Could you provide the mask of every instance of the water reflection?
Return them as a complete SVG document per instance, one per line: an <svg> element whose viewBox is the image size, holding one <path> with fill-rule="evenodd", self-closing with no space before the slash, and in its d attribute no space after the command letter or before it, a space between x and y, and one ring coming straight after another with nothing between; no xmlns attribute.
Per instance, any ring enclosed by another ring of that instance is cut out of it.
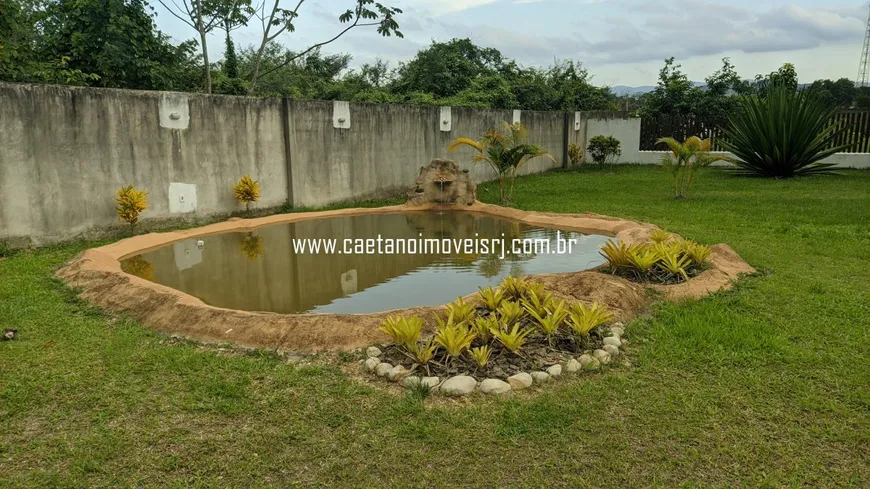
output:
<svg viewBox="0 0 870 489"><path fill-rule="evenodd" d="M240 244L240 248L243 255L250 260L255 261L263 254L264 248L264 242L262 237L252 232L250 233L244 234Z"/></svg>
<svg viewBox="0 0 870 489"><path fill-rule="evenodd" d="M562 232L562 239L579 239L571 254L540 254L510 255L470 253L466 249L452 255L422 254L365 255L353 254L295 253L291 243L300 239L335 238L341 246L343 239L389 238L424 239L504 238L507 243L517 238L557 239L555 230L534 227L511 221L465 213L450 212L367 215L305 221L263 228L253 233L232 233L204 237L202 250L196 246L197 239L184 241L125 260L121 267L130 273L185 292L215 306L252 311L361 313L416 306L441 304L476 290L478 286L496 285L504 276L582 270L602 263L597 251L607 237Z"/></svg>

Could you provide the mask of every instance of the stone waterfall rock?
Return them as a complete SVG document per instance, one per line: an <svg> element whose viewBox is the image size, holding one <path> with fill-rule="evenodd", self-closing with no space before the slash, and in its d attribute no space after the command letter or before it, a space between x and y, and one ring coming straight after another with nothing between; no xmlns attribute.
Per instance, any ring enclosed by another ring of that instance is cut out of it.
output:
<svg viewBox="0 0 870 489"><path fill-rule="evenodd" d="M408 203L414 205L421 205L427 203L470 205L476 200L476 185L472 180L470 174L462 170L454 161L445 159L433 159L430 164L421 168L415 185L408 194Z"/></svg>

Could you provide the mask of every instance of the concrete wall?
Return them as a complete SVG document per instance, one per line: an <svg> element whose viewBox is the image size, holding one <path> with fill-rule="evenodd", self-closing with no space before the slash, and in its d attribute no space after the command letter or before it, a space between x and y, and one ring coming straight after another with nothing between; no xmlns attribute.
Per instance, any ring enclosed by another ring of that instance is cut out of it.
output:
<svg viewBox="0 0 870 489"><path fill-rule="evenodd" d="M159 220L226 214L243 208L232 196L232 184L247 173L262 183L261 207L273 207L289 202L297 206L314 206L397 193L411 187L421 167L438 156L454 159L479 182L492 179L496 174L484 164L471 165L472 149L464 148L449 154L448 145L458 137L477 138L488 130L519 119L529 130L529 142L546 148L556 159L537 158L520 171L521 175L562 167L568 143L584 146L595 135L613 135L622 142L622 163L659 163L662 152L639 151L640 120L616 112L580 112L576 113L446 108L305 101L0 83L0 241L17 246L38 245L91 234L120 225L115 215L113 199L117 188L130 184L148 191L149 207L142 219ZM828 160L841 166L870 168L869 154L838 154Z"/></svg>
<svg viewBox="0 0 870 489"><path fill-rule="evenodd" d="M495 174L484 164L471 165L472 149L463 147L453 153L447 152L451 142L459 137L477 138L490 129L512 121L513 111L451 108L449 120L450 131L442 130L444 119L440 108L378 104L350 104L349 128L339 130L333 126L333 102L317 101L290 101L290 128L293 201L295 205L318 206L339 201L374 196L408 188L415 181L420 169L434 158L451 158L469 170L476 182L491 180ZM542 146L552 152L556 161L540 158L530 161L520 174L545 171L562 165L563 114L556 113L523 111L520 120L529 128L529 141Z"/></svg>
<svg viewBox="0 0 870 489"><path fill-rule="evenodd" d="M640 139L641 119L635 118L609 116L605 113L583 113L587 118L586 141L598 135L612 135L621 141L622 154L618 163L647 164L659 164L667 151L640 151ZM823 163L830 163L842 168L870 168L870 153L838 153L824 160ZM734 156L729 153L721 152L722 156ZM727 165L729 163L721 162L717 166Z"/></svg>
<svg viewBox="0 0 870 489"><path fill-rule="evenodd" d="M610 117L606 118L593 118L588 120L587 125L587 141L598 135L613 136L621 142L622 155L619 160L620 163L633 163L640 162L640 124L641 120L637 118L619 118Z"/></svg>
<svg viewBox="0 0 870 489"><path fill-rule="evenodd" d="M0 240L38 244L70 238L97 228L115 225L114 191L128 183L148 191L149 210L142 217L152 218L182 217L189 214L206 215L240 209L232 194L232 183L246 173L266 182L281 182L277 185L263 185L261 206L277 206L287 200L287 180L280 100L259 99L49 86L0 84ZM170 202L170 185L174 198Z"/></svg>

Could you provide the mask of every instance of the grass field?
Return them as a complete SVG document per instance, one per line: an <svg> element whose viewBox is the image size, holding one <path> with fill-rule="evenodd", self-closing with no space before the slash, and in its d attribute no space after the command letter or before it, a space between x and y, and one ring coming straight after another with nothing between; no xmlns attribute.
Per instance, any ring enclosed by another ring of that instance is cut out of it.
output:
<svg viewBox="0 0 870 489"><path fill-rule="evenodd" d="M110 317L86 305L53 279L53 270L90 244L72 244L16 254L0 262L0 326L20 329L18 341L0 343L0 487L531 487L870 487L870 171L847 171L841 176L780 181L729 177L716 169L702 175L688 201L672 201L667 176L650 167L622 167L614 174L595 171L559 172L519 179L515 195L516 207L559 212L589 211L647 221L707 244L726 242L761 271L732 290L692 303L660 305L651 316L628 324L633 368L561 381L537 395L477 400L472 403L421 403L413 398L394 397L349 379L336 367L293 367L271 354L229 354L169 340L125 319ZM493 201L497 192L483 186L481 200Z"/></svg>

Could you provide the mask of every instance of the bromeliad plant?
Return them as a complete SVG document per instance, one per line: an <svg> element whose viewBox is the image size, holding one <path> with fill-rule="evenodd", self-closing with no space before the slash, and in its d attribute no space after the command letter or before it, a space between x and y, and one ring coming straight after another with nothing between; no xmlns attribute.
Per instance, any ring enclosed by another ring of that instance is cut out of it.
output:
<svg viewBox="0 0 870 489"><path fill-rule="evenodd" d="M457 300L451 303L446 306L450 317L452 317L454 322L458 324L461 324L471 320L475 317L476 313L475 305L470 302L466 302L459 296Z"/></svg>
<svg viewBox="0 0 870 489"><path fill-rule="evenodd" d="M407 347L408 350L414 360L418 365L427 366L433 359L437 350L439 345L435 343L435 338L430 338L424 342L416 342Z"/></svg>
<svg viewBox="0 0 870 489"><path fill-rule="evenodd" d="M485 289L479 287L479 294L482 301L489 311L496 311L504 299L505 297L504 291L502 287L492 288L494 287L490 286Z"/></svg>
<svg viewBox="0 0 870 489"><path fill-rule="evenodd" d="M503 301L497 312L502 324L510 325L516 323L524 315L525 311L519 302L513 301Z"/></svg>
<svg viewBox="0 0 870 489"><path fill-rule="evenodd" d="M408 366L412 370L425 371L427 375L455 375L462 372L471 372L473 376L504 377L516 372L538 369L552 361L552 355L575 355L588 348L595 348L590 344L599 336L591 333L594 328L612 319L612 314L602 305L571 304L555 297L540 281L509 277L496 287L481 288L475 302L459 298L434 316L435 335L422 338L423 320L418 317L387 317L380 329L392 338L393 345L387 346L385 354L388 362ZM677 250L677 242L661 246Z"/></svg>
<svg viewBox="0 0 870 489"><path fill-rule="evenodd" d="M722 139L722 148L734 154L736 158L728 159L736 166L731 171L739 175L785 178L804 175L833 173L831 164L820 163L823 159L849 148L852 144L837 144L842 134L850 130L848 125L830 122L838 107L827 104L817 91L812 89L797 89L783 84L771 84L762 96L745 96L740 98L736 109L730 117Z"/></svg>
<svg viewBox="0 0 870 489"><path fill-rule="evenodd" d="M672 176L675 195L675 199L680 200L685 199L694 182L697 172L717 161L724 160L725 156L720 156L710 153L711 145L711 139L702 140L696 136L691 136L683 144L669 137L659 139L657 143L666 144L672 153L664 154L661 164Z"/></svg>
<svg viewBox="0 0 870 489"><path fill-rule="evenodd" d="M416 344L420 338L423 324L423 319L413 316L409 317L389 316L379 328L383 332L390 336L394 344L409 348Z"/></svg>
<svg viewBox="0 0 870 489"><path fill-rule="evenodd" d="M478 367L485 368L488 363L492 353L492 349L489 345L485 345L480 347L476 347L469 350L471 355Z"/></svg>
<svg viewBox="0 0 870 489"><path fill-rule="evenodd" d="M587 344L590 332L595 328L609 321L613 318L613 314L604 306L594 301L590 306L580 303L573 306L568 316L567 324L576 335L575 339L582 344Z"/></svg>
<svg viewBox="0 0 870 489"><path fill-rule="evenodd" d="M506 348L515 354L519 354L522 347L526 342L527 337L533 332L533 328L521 328L518 323L513 325L512 330L493 330L492 333L494 338Z"/></svg>
<svg viewBox="0 0 870 489"><path fill-rule="evenodd" d="M569 313L567 305L564 301L553 302L552 308L548 307L542 315L528 308L530 316L534 318L541 331L547 338L549 343L552 345L554 341L554 337L558 332L560 327Z"/></svg>
<svg viewBox="0 0 870 489"><path fill-rule="evenodd" d="M499 327L498 317L494 314L489 314L491 315L476 318L472 323L472 329L480 340L485 343L488 343L492 337L491 331Z"/></svg>
<svg viewBox="0 0 870 489"><path fill-rule="evenodd" d="M690 240L674 239L673 235L662 233L651 233L652 243L637 245L627 245L623 242L616 243L610 239L599 251L607 262L606 268L613 274L638 281L645 282L673 283L687 280L704 269L711 254L710 248Z"/></svg>
<svg viewBox="0 0 870 489"><path fill-rule="evenodd" d="M469 347L477 335L467 327L461 324L455 324L436 331L435 340L436 343L443 347L449 357L454 359L460 356L463 350Z"/></svg>
<svg viewBox="0 0 870 489"><path fill-rule="evenodd" d="M493 129L477 140L466 138L458 138L449 146L449 151L453 152L460 147L467 146L478 152L472 158L473 163L483 162L490 166L496 174L499 187L500 199L504 205L511 202L517 171L531 159L539 157L548 158L555 161L554 157L542 147L527 143L527 129L520 123L509 124L505 122L501 131Z"/></svg>
<svg viewBox="0 0 870 489"><path fill-rule="evenodd" d="M523 278L513 276L509 276L503 280L500 287L505 293L506 299L517 301L522 299L525 295L529 285L529 281Z"/></svg>
<svg viewBox="0 0 870 489"><path fill-rule="evenodd" d="M521 303L524 309L535 316L542 316L547 314L547 310L553 305L553 295L543 290L534 290L530 288L526 298L522 299Z"/></svg>
<svg viewBox="0 0 870 489"><path fill-rule="evenodd" d="M655 243L661 243L669 241L673 238L673 235L669 232L665 230L659 229L655 229L649 233L649 238Z"/></svg>

